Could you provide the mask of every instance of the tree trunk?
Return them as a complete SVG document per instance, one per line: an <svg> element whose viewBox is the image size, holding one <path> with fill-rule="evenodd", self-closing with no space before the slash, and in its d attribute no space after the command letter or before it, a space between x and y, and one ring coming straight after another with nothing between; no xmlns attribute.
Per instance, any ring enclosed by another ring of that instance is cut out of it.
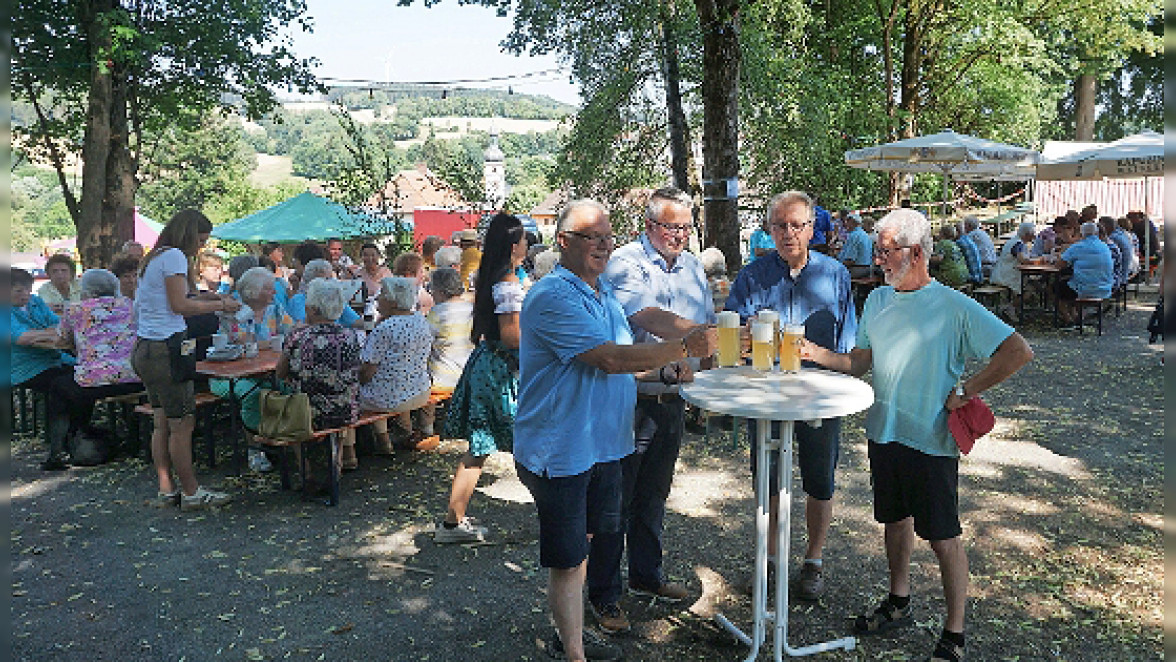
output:
<svg viewBox="0 0 1176 662"><path fill-rule="evenodd" d="M111 141L111 112L113 101L113 88L111 64L106 58L111 48L111 35L105 24L104 14L113 8L113 0L96 0L87 4L84 14L92 71L82 149L82 191L79 217L75 221L77 228L77 245L82 262L87 268L104 264L101 247L104 235L110 236L110 228L103 228L103 210L106 191L106 178Z"/></svg>
<svg viewBox="0 0 1176 662"><path fill-rule="evenodd" d="M130 127L128 119L128 94L126 73L117 67L113 76L112 94L110 147L107 161L106 188L102 218L103 234L99 245L96 265L107 265L124 242L134 238L134 202L137 189L136 168L130 147Z"/></svg>
<svg viewBox="0 0 1176 662"><path fill-rule="evenodd" d="M661 46L670 142L671 168L675 187L693 195L689 174L689 161L689 129L683 107L680 86L680 75L679 58L673 0L667 0L661 6L660 24L662 41Z"/></svg>
<svg viewBox="0 0 1176 662"><path fill-rule="evenodd" d="M738 146L738 83L741 61L738 31L739 0L696 0L703 36L703 80L702 89L704 116L703 151L703 190L705 221L705 245L718 247L725 255L729 273L734 274L740 269L742 261L740 254L737 186L739 171Z"/></svg>
<svg viewBox="0 0 1176 662"><path fill-rule="evenodd" d="M1075 140L1082 142L1094 141L1095 109L1097 97L1097 77L1092 74L1080 74L1075 81L1074 87L1075 109Z"/></svg>

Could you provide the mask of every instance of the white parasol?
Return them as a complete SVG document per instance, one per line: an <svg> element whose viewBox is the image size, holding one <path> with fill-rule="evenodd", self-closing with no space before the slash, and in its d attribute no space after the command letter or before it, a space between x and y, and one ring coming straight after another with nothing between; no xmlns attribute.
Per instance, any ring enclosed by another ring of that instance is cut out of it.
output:
<svg viewBox="0 0 1176 662"><path fill-rule="evenodd" d="M912 138L867 148L847 151L845 155L846 164L856 168L914 173L921 172L934 172L944 176L944 201L946 206L949 178L1003 181L1032 179L1041 154L1034 150L957 133L948 129L940 133Z"/></svg>
<svg viewBox="0 0 1176 662"><path fill-rule="evenodd" d="M1043 160L1037 167L1036 179L1041 180L1101 180L1105 178L1135 178L1164 176L1164 136L1149 130L1108 143L1094 146L1087 149Z"/></svg>

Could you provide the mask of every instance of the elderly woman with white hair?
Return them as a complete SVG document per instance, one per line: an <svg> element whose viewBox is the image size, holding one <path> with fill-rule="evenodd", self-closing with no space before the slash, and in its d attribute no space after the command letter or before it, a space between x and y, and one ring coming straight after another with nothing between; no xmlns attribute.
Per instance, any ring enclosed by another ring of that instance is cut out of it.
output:
<svg viewBox="0 0 1176 662"><path fill-rule="evenodd" d="M90 269L85 272L80 280L80 301L68 307L62 315L59 330L61 348L74 351L77 359L73 374L74 380L80 390L79 398L71 398L70 435L83 431L89 422L94 402L103 398L141 391L144 386L130 363L137 332L132 299L121 296L119 278L106 269Z"/></svg>
<svg viewBox="0 0 1176 662"><path fill-rule="evenodd" d="M354 330L342 327L336 322L349 302L340 283L332 279L318 278L311 282L304 297L307 325L296 328L286 337L283 352L275 371L278 378L285 380L295 391L308 394L312 412L313 429L337 428L355 422L359 411L357 401L361 346L360 335ZM353 434L342 435L340 459L344 469L353 469L356 465Z"/></svg>
<svg viewBox="0 0 1176 662"><path fill-rule="evenodd" d="M1013 301L1003 307L1000 312L1013 321L1017 322L1016 307L1022 295L1021 286L1021 274L1017 267L1018 265L1032 262L1031 247L1036 234L1036 224L1026 221L1019 225L1015 236L1007 241L1001 250L998 260L990 276L991 283L1008 287L1013 293Z"/></svg>
<svg viewBox="0 0 1176 662"><path fill-rule="evenodd" d="M432 270L431 277L432 295L435 303L425 317L434 330L435 336L428 366L434 388L453 389L457 383L474 346L470 338L473 324L473 302L466 298L459 272L451 267Z"/></svg>
<svg viewBox="0 0 1176 662"><path fill-rule="evenodd" d="M307 263L303 269L300 281L300 291L288 299L287 311L296 322L302 323L307 321L306 301L311 283L318 279L336 279L334 268L329 261L322 259L314 259ZM333 320L341 326L353 328L362 328L364 319L347 305L346 301L338 317Z"/></svg>
<svg viewBox="0 0 1176 662"><path fill-rule="evenodd" d="M414 311L417 298L417 280L404 277L389 277L382 280L378 304L382 321L369 336L361 356L363 363L359 375L361 408L365 411L398 412L397 420L401 433L396 445L411 450L432 450L440 441L433 433L433 410L428 404L431 385L428 362L434 339L434 330L419 312ZM374 424L378 454L389 455L393 453L393 445L385 420ZM412 410L421 410L421 430L412 432Z"/></svg>
<svg viewBox="0 0 1176 662"><path fill-rule="evenodd" d="M238 275L234 281L236 292L243 304L235 315L222 315L219 331L235 338L250 337L256 342L265 343L275 337L284 336L294 328L294 320L275 299L276 277L266 267L254 266ZM241 406L241 421L250 434L255 434L260 424L260 390L258 380L240 379L235 381L235 392ZM268 472L273 468L262 450L250 448L248 455L249 466L253 471ZM210 391L221 397L229 396L230 384L228 380L212 379L209 383Z"/></svg>

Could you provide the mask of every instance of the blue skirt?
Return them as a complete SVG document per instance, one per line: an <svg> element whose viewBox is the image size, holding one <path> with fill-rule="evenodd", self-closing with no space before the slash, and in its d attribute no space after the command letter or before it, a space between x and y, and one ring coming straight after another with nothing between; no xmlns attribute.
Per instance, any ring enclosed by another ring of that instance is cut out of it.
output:
<svg viewBox="0 0 1176 662"><path fill-rule="evenodd" d="M513 451L513 425L517 407L518 383L518 350L504 347L499 341L482 340L469 358L455 388L447 409L443 435L446 439L467 439L469 443L469 454L476 457L487 456L498 451L509 452Z"/></svg>

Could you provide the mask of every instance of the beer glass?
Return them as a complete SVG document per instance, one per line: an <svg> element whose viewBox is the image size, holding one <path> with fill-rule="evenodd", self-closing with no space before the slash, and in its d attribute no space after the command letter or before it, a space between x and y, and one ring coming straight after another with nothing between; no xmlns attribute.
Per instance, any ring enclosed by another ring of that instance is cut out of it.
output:
<svg viewBox="0 0 1176 662"><path fill-rule="evenodd" d="M777 311L770 309L764 309L757 312L757 321L772 324L773 330L773 336L774 340L778 336L780 329L780 318ZM773 355L773 364L779 356ZM775 346L774 353L775 355Z"/></svg>
<svg viewBox="0 0 1176 662"><path fill-rule="evenodd" d="M799 371L801 367L800 350L801 340L804 336L805 329L803 325L795 325L790 324L782 326L780 334L779 353L780 371L794 373Z"/></svg>
<svg viewBox="0 0 1176 662"><path fill-rule="evenodd" d="M751 326L752 340L752 368L759 371L768 371L772 369L776 346L772 324L763 322L753 322Z"/></svg>
<svg viewBox="0 0 1176 662"><path fill-rule="evenodd" d="M717 314L718 356L717 367L734 367L739 365L740 355L740 322L739 313L732 311L722 311Z"/></svg>

